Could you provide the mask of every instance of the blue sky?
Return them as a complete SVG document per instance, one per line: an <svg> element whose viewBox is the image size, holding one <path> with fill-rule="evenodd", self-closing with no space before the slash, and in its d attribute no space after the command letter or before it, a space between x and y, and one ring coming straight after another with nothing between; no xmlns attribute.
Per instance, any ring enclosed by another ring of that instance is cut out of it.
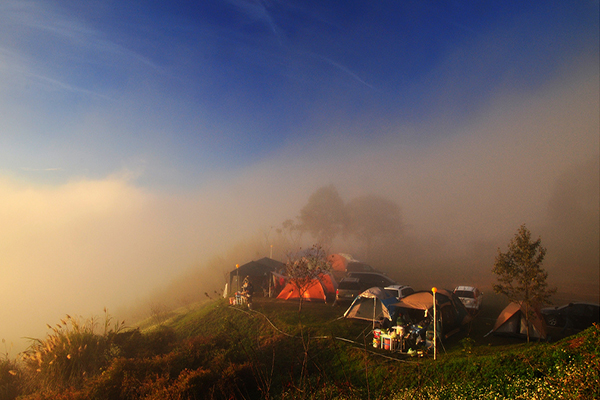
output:
<svg viewBox="0 0 600 400"><path fill-rule="evenodd" d="M463 119L487 103L499 88L535 88L550 79L574 57L598 54L598 3L589 1L529 3L515 2L412 2L397 1L367 2L234 1L198 2L105 2L4 1L1 6L0 77L3 88L0 169L21 178L60 183L77 176L101 177L127 167L142 171L140 185L187 187L202 183L206 175L242 169L258 162L279 149L338 127L347 128L359 123L378 127L390 121L414 124L446 114ZM378 133L367 129L350 132L359 138L369 138ZM432 132L422 137L405 140L433 140L444 133Z"/></svg>
<svg viewBox="0 0 600 400"><path fill-rule="evenodd" d="M189 1L44 1L0 0L0 294L0 320L0 338L40 337L47 322L52 324L66 313L89 315L144 299L152 290L238 245L266 238L282 221L297 216L313 190L334 183L344 201L366 194L380 195L400 205L407 238L422 244L420 259L447 269L446 260L470 258L476 248L502 249L521 224L526 223L534 236L541 235L548 245L548 268L553 283L599 297L599 193L600 102L598 1L265 1L257 0ZM481 257L475 264L470 284L489 289L491 260ZM341 242L330 250L360 256L351 245ZM461 282L428 282L448 288Z"/></svg>

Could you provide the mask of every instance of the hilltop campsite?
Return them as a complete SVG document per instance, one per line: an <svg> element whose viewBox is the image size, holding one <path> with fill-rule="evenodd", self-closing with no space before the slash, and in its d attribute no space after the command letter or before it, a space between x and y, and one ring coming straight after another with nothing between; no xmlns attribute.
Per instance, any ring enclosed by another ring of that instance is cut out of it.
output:
<svg viewBox="0 0 600 400"><path fill-rule="evenodd" d="M488 293L479 313L470 314L451 290L420 290L399 299L381 288L371 288L349 305L337 304L328 284L321 285L326 297L314 299L308 283L303 309L299 312L297 305L302 297L282 295L290 283L282 264L263 258L237 267L228 277L242 273L267 285L253 296L251 309L237 290L224 291L222 296L168 312L160 322L150 317L133 327L126 327L106 313L103 320L82 321L68 316L44 338L34 342L24 354L22 364L6 359L0 363L0 394L2 399L36 400L41 399L227 399L316 398L331 399L522 398L591 398L599 395L600 325L596 324L583 331L567 330L549 326L547 332L554 338L538 337L528 345L517 330L514 335L489 335L521 308L510 305L503 311L506 301L500 296ZM414 324L385 328L382 321L398 317L397 309L414 319ZM422 324L437 313L439 340L435 342L428 326ZM97 332L98 323L105 325L104 331Z"/></svg>

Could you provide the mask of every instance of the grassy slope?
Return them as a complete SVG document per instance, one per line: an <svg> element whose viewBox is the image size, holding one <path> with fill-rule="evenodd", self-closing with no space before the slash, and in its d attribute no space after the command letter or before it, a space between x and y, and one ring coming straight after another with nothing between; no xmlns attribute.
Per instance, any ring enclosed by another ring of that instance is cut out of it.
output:
<svg viewBox="0 0 600 400"><path fill-rule="evenodd" d="M230 306L223 300L207 302L194 309L175 312L158 328L147 321L140 325L141 329L99 375L87 379L82 387L44 388L21 398L26 399L172 399L227 398L262 399L271 398L372 399L539 398L599 398L600 331L597 327L555 343L525 343L511 338L483 337L492 323L485 313L479 316L471 327L445 343L436 362L431 357L413 358L371 348L370 324L340 318L345 308L322 304L305 303L302 312L298 314L298 303L256 298L253 312L241 306ZM466 345L465 337L473 338L472 347Z"/></svg>
<svg viewBox="0 0 600 400"><path fill-rule="evenodd" d="M426 398L434 393L442 398L456 398L467 386L471 395L464 393L465 398L485 398L497 396L511 398L532 388L551 397L560 392L562 397L583 398L591 394L598 396L598 370L585 368L589 364L598 367L599 340L598 329L555 343L523 343L520 339L484 336L492 322L484 314L466 331L446 342L436 362L429 358L416 359L373 349L370 345L370 327L368 323L339 319L344 309L327 305L306 303L301 314L297 310L298 304L258 298L254 305L254 311L217 302L173 320L171 324L181 338L207 334L216 338L234 336L248 341L246 352L269 349L272 358L288 360L260 365L268 375L277 366L278 376L287 371L288 386L293 379L291 369L298 368L304 361L304 353L307 348L309 362L307 366L312 380L311 389L320 384L324 391L331 389L342 393L344 397L402 397L404 388L410 389L408 399L420 393ZM473 338L473 347L467 346L463 339L468 336ZM286 379L274 380L274 384L286 386ZM275 353L274 341L282 344ZM296 386L303 384L296 375ZM586 369L590 371L582 374L578 369Z"/></svg>

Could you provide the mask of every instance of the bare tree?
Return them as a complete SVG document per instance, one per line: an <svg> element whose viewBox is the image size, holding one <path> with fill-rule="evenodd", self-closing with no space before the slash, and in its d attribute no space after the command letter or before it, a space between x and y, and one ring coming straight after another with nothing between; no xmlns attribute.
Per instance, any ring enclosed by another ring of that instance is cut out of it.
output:
<svg viewBox="0 0 600 400"><path fill-rule="evenodd" d="M299 312L301 312L305 293L320 275L329 271L331 267L327 261L326 252L318 245L314 245L309 249L304 251L300 251L296 254L288 254L288 260L286 264L286 273L290 282L298 292L300 297Z"/></svg>

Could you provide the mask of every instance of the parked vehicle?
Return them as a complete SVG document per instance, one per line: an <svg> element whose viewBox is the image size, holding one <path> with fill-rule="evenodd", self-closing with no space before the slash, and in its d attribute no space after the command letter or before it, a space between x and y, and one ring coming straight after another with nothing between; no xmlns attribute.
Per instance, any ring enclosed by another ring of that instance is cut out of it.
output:
<svg viewBox="0 0 600 400"><path fill-rule="evenodd" d="M402 298L414 293L414 289L410 286L406 285L390 285L392 286L387 286L383 289L395 297L399 300Z"/></svg>
<svg viewBox="0 0 600 400"><path fill-rule="evenodd" d="M557 307L550 307L541 309L541 313L547 325L554 327L563 327L578 330L586 329L594 323L600 323L600 304L581 302L574 302Z"/></svg>
<svg viewBox="0 0 600 400"><path fill-rule="evenodd" d="M355 261L351 261L346 265L345 272L377 272L373 267L367 264L361 262Z"/></svg>
<svg viewBox="0 0 600 400"><path fill-rule="evenodd" d="M345 302L351 302L362 292L372 287L385 287L397 284L392 279L381 273L373 272L349 272L338 284L338 288L336 292L336 303Z"/></svg>
<svg viewBox="0 0 600 400"><path fill-rule="evenodd" d="M453 292L457 296L467 309L471 313L477 313L481 306L483 294L480 290L475 287L469 286L457 286Z"/></svg>

